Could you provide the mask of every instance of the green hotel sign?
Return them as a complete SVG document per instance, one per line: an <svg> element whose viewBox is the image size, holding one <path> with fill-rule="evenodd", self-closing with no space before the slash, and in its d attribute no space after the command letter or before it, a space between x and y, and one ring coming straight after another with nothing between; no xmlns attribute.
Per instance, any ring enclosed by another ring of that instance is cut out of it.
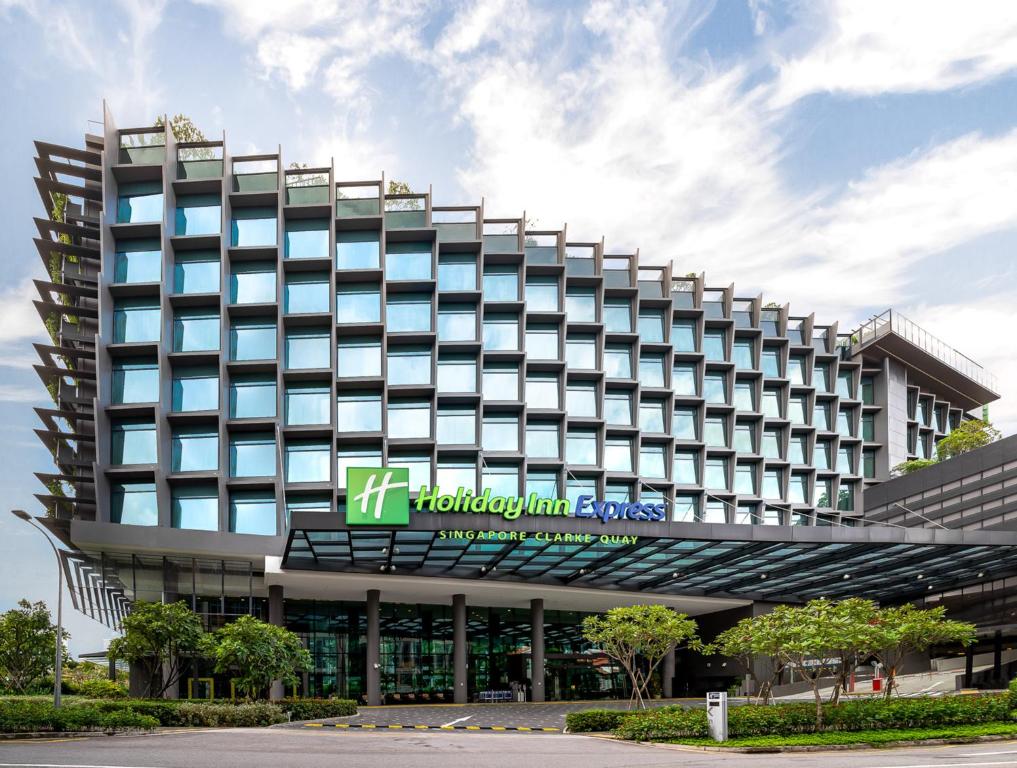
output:
<svg viewBox="0 0 1017 768"><path fill-rule="evenodd" d="M666 503L649 503L600 500L588 495L578 496L574 510L570 499L543 498L532 492L525 497L492 495L489 488L477 494L461 486L452 494L442 494L439 487L429 488L425 486L420 488L414 507L418 513L490 514L511 521L524 516L550 516L600 519L603 524L613 519L641 522L660 522L667 519ZM346 519L348 525L401 526L409 524L409 470L405 468L348 468L347 473L347 504Z"/></svg>

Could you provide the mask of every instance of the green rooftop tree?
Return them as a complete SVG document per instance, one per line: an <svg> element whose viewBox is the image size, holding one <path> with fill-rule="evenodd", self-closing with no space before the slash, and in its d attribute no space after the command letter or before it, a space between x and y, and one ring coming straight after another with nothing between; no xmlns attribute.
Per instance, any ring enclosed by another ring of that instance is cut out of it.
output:
<svg viewBox="0 0 1017 768"><path fill-rule="evenodd" d="M937 443L936 452L939 460L945 460L985 446L1001 438L1001 433L988 422L980 419L971 419L961 423Z"/></svg>
<svg viewBox="0 0 1017 768"><path fill-rule="evenodd" d="M19 693L25 693L53 668L56 652L56 626L52 623L50 612L44 602L31 603L23 598L16 607L0 614L0 680L5 689ZM65 641L71 636L65 631L62 636Z"/></svg>
<svg viewBox="0 0 1017 768"><path fill-rule="evenodd" d="M232 674L237 689L247 698L255 698L276 680L281 680L285 686L295 685L300 673L310 670L312 666L311 656L301 643L299 636L284 628L270 624L250 616L242 616L209 636L205 642L206 653L214 660L216 674Z"/></svg>
<svg viewBox="0 0 1017 768"><path fill-rule="evenodd" d="M649 695L649 685L654 673L667 654L679 647L703 648L697 633L697 622L685 615L663 605L638 605L613 608L601 615L587 617L582 624L583 637L621 664L630 678L632 685L630 708L634 705L643 708Z"/></svg>
<svg viewBox="0 0 1017 768"><path fill-rule="evenodd" d="M203 639L206 635L201 618L183 601L171 603L136 601L122 623L124 634L110 643L109 656L115 659L123 659L140 668L145 681L145 697L160 697L179 681L185 658L201 655Z"/></svg>
<svg viewBox="0 0 1017 768"><path fill-rule="evenodd" d="M169 126L176 142L180 143L203 142L207 140L203 132L197 127L189 116L182 114L175 114L169 121ZM165 125L165 121L164 117L160 115L154 120L154 125L161 127Z"/></svg>

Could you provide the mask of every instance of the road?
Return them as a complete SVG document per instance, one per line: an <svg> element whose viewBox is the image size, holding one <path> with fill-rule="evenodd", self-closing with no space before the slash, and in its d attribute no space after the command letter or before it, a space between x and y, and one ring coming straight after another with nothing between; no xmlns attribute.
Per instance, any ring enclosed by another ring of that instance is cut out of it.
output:
<svg viewBox="0 0 1017 768"><path fill-rule="evenodd" d="M214 768L336 768L376 768L380 766L411 766L415 768L532 768L535 764L560 768L641 768L645 766L681 766L685 768L826 768L1000 768L1017 765L1017 741L958 746L773 755L722 754L685 749L634 745L578 735L480 732L380 732L325 729L275 728L271 729L243 729L164 731L146 735L60 739L35 742L0 742L0 768L27 766L38 768L192 768L199 765Z"/></svg>

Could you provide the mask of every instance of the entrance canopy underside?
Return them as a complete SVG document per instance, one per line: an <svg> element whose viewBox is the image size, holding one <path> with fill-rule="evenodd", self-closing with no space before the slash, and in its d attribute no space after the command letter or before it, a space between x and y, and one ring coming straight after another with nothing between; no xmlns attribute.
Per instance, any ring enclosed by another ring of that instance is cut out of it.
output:
<svg viewBox="0 0 1017 768"><path fill-rule="evenodd" d="M538 531L529 519L510 522L474 515L415 515L409 529L350 529L334 518L326 520L313 513L295 513L282 562L283 570L378 574L381 589L386 576L424 576L668 595L783 601L860 596L882 601L912 599L928 591L942 591L1017 573L1017 534L885 527L832 528L670 523L646 524L623 522L604 525L569 518L541 520Z"/></svg>

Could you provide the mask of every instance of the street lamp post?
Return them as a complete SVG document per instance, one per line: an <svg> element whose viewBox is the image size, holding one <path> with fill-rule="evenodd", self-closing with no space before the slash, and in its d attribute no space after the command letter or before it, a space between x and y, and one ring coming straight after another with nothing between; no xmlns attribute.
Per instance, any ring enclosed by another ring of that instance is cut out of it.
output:
<svg viewBox="0 0 1017 768"><path fill-rule="evenodd" d="M58 578L56 646L54 668L54 707L59 708L61 704L62 670L62 610L63 572L59 552L44 529L36 523L33 517L23 510L15 509L10 512L20 519L25 521L41 532L53 550L57 562Z"/></svg>

